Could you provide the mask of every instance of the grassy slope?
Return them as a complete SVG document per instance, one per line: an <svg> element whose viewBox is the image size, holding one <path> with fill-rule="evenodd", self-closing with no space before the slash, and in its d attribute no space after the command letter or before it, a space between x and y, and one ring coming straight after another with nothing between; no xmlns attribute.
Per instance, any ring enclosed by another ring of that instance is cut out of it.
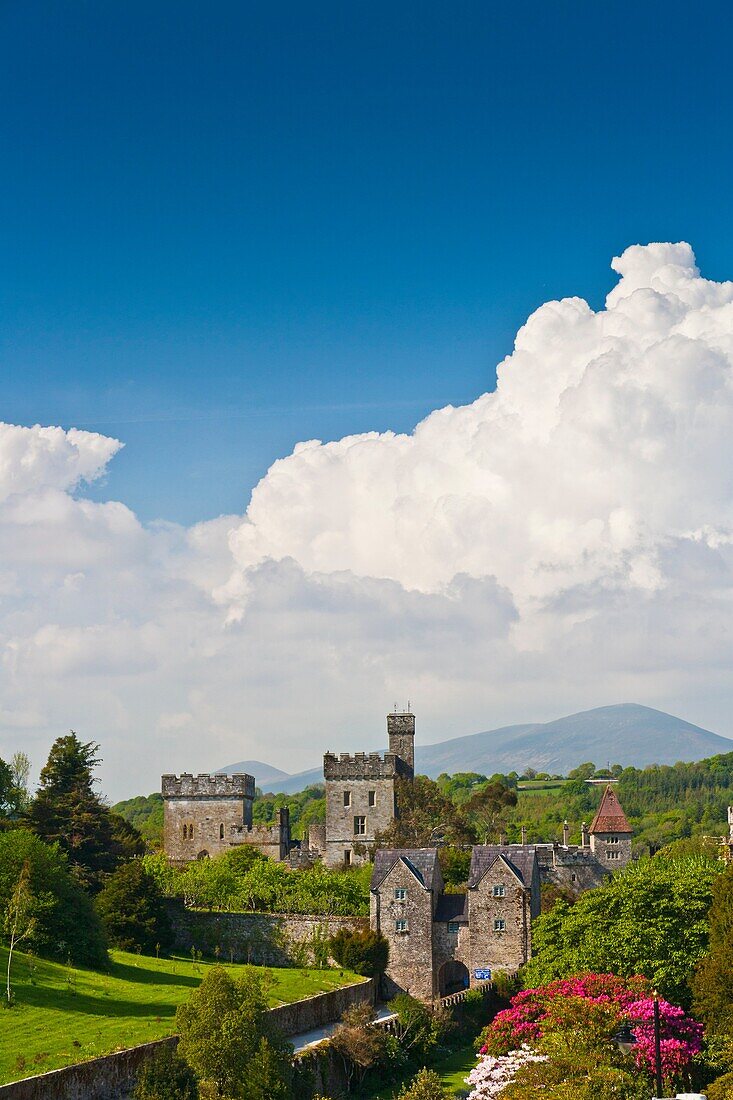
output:
<svg viewBox="0 0 733 1100"><path fill-rule="evenodd" d="M443 1084L450 1096L459 1097L466 1097L471 1089L465 1084L465 1078L476 1063L476 1056L472 1042L452 1052L444 1058L435 1062L431 1067L439 1073ZM394 1100L404 1086L412 1077L412 1072L404 1082L386 1087L379 1091L369 1095L369 1100Z"/></svg>
<svg viewBox="0 0 733 1100"><path fill-rule="evenodd" d="M173 1033L175 1010L197 986L211 963L193 964L189 958L159 959L113 951L110 973L78 969L16 953L12 972L17 1005L11 1010L0 1009L0 1084L145 1042ZM272 1006L287 1003L363 979L346 971L266 968L272 979L268 997ZM0 947L0 971L4 977L7 964L7 951ZM242 967L226 965L233 974Z"/></svg>

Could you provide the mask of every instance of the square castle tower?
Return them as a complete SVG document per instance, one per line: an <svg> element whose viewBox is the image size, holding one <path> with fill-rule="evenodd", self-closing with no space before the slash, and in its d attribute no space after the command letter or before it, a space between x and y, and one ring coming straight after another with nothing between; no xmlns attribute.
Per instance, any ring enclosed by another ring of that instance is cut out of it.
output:
<svg viewBox="0 0 733 1100"><path fill-rule="evenodd" d="M328 866L363 862L363 848L374 843L377 834L389 827L398 812L396 801L396 779L401 778L409 780L414 779L414 755L415 715L408 711L390 713L387 718L388 749L387 753L325 754L323 766L326 789L326 817L325 834L318 845Z"/></svg>

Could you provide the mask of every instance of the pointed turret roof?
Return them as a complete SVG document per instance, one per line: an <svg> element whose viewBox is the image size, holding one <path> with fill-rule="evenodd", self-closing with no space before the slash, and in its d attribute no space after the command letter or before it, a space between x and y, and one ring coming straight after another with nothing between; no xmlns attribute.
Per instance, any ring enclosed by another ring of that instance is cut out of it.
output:
<svg viewBox="0 0 733 1100"><path fill-rule="evenodd" d="M631 834L632 830L615 793L609 784L606 788L599 807L590 827L590 833L624 833Z"/></svg>

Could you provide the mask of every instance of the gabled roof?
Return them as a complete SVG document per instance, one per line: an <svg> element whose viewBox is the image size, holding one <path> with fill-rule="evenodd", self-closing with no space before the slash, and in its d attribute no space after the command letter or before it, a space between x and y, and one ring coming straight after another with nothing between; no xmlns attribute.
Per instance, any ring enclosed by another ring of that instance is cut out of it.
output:
<svg viewBox="0 0 733 1100"><path fill-rule="evenodd" d="M370 890L376 890L397 863L402 861L426 890L433 890L438 866L437 849L378 849L375 854L375 861L370 886Z"/></svg>
<svg viewBox="0 0 733 1100"><path fill-rule="evenodd" d="M601 803L590 827L590 833L624 833L631 834L632 830L615 793L609 784L605 790Z"/></svg>
<svg viewBox="0 0 733 1100"><path fill-rule="evenodd" d="M491 845L478 845L473 847L470 871L468 883L469 888L475 887L498 858L503 858L525 887L531 885L536 860L535 847L530 845L513 845L509 846Z"/></svg>

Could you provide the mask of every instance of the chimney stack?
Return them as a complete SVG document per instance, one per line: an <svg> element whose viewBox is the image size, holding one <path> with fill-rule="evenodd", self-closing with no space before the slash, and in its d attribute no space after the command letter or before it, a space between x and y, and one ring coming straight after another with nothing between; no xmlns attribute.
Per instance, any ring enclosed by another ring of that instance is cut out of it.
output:
<svg viewBox="0 0 733 1100"><path fill-rule="evenodd" d="M566 819L563 824L563 846L567 848L568 847L569 827L568 822Z"/></svg>

